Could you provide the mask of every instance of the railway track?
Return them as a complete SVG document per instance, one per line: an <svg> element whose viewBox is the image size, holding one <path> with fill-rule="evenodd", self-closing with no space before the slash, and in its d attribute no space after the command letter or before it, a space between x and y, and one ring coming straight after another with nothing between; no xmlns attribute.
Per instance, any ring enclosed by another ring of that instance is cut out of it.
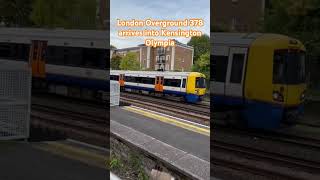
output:
<svg viewBox="0 0 320 180"><path fill-rule="evenodd" d="M120 98L121 102L127 103L135 106L147 109L166 114L176 117L185 119L193 121L199 123L207 125L211 124L210 123L210 109L188 104L171 101L168 101L157 98L146 97L139 95L131 95L125 94L121 94Z"/></svg>
<svg viewBox="0 0 320 180"><path fill-rule="evenodd" d="M103 147L105 147L108 145L108 141L109 125L106 116L96 115L91 114L83 112L78 112L62 108L58 108L50 106L37 104L33 104L31 112L31 122L32 126L37 127L43 128L51 130L58 131L63 134L66 138L70 138Z"/></svg>
<svg viewBox="0 0 320 180"><path fill-rule="evenodd" d="M245 172L256 175L269 178L284 179L318 179L320 175L320 163L318 162L310 161L276 153L258 150L252 148L231 144L230 144L215 140L213 143L213 152L211 156L211 161L212 165L227 168L238 171ZM235 159L231 159L235 157Z"/></svg>
<svg viewBox="0 0 320 180"><path fill-rule="evenodd" d="M149 101L151 100L153 101L155 100L162 103L169 104L174 104L178 106L187 106L187 107L196 109L204 113L210 113L210 105L207 103L201 103L201 102L193 104L188 103L181 100L181 98L174 97L170 96L148 96L136 93L121 92L121 97L125 97L134 99L138 99L137 98Z"/></svg>
<svg viewBox="0 0 320 180"><path fill-rule="evenodd" d="M313 158L303 153L303 155L298 155L294 152L289 153L285 151L292 148L296 149L299 148L299 152L318 152L320 149L320 143L319 139L290 134L286 134L285 132L265 132L249 131L244 129L228 128L222 125L216 124L215 126L214 132L216 132L216 138L211 141L212 153L211 160L214 166L228 168L234 171L244 172L265 177L274 178L276 177L282 179L320 179L320 162L319 158ZM258 139L264 142L265 141L278 144L276 149L278 149L282 146L287 149L283 151L274 151L270 149L268 143L260 147L256 144L250 147L250 140L242 142L240 139L230 141L226 140L226 136L217 137L220 132L227 134L228 133L236 137L249 137L249 139ZM226 155L228 158L220 158ZM229 158L235 156L237 158Z"/></svg>

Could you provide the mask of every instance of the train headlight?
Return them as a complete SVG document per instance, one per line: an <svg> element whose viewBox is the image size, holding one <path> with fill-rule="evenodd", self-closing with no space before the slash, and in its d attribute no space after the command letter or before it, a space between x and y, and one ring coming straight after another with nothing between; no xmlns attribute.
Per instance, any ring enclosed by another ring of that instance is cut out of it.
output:
<svg viewBox="0 0 320 180"><path fill-rule="evenodd" d="M280 93L276 91L274 91L273 94L273 100L280 102L283 102L284 100L283 95Z"/></svg>

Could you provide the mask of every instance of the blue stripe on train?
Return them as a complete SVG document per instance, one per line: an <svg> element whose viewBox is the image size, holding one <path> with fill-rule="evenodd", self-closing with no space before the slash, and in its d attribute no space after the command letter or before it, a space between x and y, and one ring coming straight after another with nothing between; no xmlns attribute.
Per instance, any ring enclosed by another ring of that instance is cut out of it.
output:
<svg viewBox="0 0 320 180"><path fill-rule="evenodd" d="M202 98L197 95L193 94L189 94L185 92L174 91L170 90L164 90L163 92L164 94L173 95L184 97L186 101L191 103L195 103L201 100L201 99ZM142 90L150 92L155 92L154 88L141 87L129 85L125 85L125 89L126 88L137 90Z"/></svg>
<svg viewBox="0 0 320 180"><path fill-rule="evenodd" d="M63 75L53 74L46 74L46 79L48 82L52 82L65 85L69 85L78 86L90 89L96 90L100 90L109 91L109 83L107 83L107 78L104 80L93 79L76 77Z"/></svg>
<svg viewBox="0 0 320 180"><path fill-rule="evenodd" d="M106 80L101 80L85 78L76 77L63 75L53 74L48 74L50 73L46 74L46 80L49 82L53 82L59 84L68 85L79 86L85 88L96 90L100 90L109 91L109 82L108 84ZM185 97L186 101L189 102L194 103L200 101L201 99L200 97L194 94L188 94L184 92L175 91L169 90L164 90L163 94L167 94L180 96ZM154 88L139 87L135 86L129 86L127 85L124 87L132 89L143 90L151 92L154 92Z"/></svg>

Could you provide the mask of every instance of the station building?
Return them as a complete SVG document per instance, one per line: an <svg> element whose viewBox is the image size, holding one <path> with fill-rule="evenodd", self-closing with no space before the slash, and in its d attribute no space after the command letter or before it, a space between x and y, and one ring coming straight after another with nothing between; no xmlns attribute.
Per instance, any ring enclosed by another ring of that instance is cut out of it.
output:
<svg viewBox="0 0 320 180"><path fill-rule="evenodd" d="M156 48L147 46L144 44L139 45L135 47L126 48L113 50L112 54L115 55L125 56L129 52L135 52L137 55L137 61L139 61L141 70L145 70L168 71L191 71L193 63L194 50L193 47L176 41L176 47L169 46L165 48L163 47L158 47Z"/></svg>

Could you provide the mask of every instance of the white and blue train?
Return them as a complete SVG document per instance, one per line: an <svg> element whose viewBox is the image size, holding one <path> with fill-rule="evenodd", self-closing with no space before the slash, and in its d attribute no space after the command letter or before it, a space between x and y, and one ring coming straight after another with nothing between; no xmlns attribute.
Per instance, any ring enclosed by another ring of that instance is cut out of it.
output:
<svg viewBox="0 0 320 180"><path fill-rule="evenodd" d="M43 89L53 93L75 97L87 98L88 99L105 97L109 91L108 75L109 75L107 64L110 51L109 46L108 31L84 30L45 29L23 28L0 28L0 61L13 61L18 64L29 64L32 69L33 83L33 87L37 89Z"/></svg>
<svg viewBox="0 0 320 180"><path fill-rule="evenodd" d="M184 101L191 103L195 103L201 101L206 92L205 75L201 73L197 72L172 72L150 71L128 71L112 70L110 73L110 79L112 80L119 81L120 85L123 90L130 91L135 91L140 93L170 95L182 97Z"/></svg>

